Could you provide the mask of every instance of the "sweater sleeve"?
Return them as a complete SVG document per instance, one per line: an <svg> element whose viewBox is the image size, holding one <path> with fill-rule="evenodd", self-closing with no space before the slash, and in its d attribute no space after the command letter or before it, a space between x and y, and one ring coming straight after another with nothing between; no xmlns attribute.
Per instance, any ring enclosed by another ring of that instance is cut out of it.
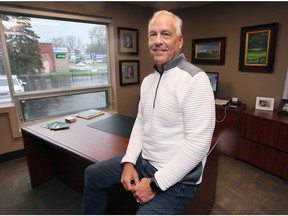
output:
<svg viewBox="0 0 288 216"><path fill-rule="evenodd" d="M142 116L140 111L138 111L137 117L134 124L130 137L126 153L121 162L122 163L129 162L134 164L135 165L138 158L141 152L142 148ZM141 103L140 101L139 105Z"/></svg>
<svg viewBox="0 0 288 216"><path fill-rule="evenodd" d="M204 160L210 147L215 125L215 105L213 92L208 78L206 74L201 72L192 77L194 78L184 80L182 85L179 88L179 97L182 104L184 121L184 127L185 141L173 158L162 168L155 173L155 177L161 189L165 190L172 186L176 183L180 181L194 168L202 161Z"/></svg>

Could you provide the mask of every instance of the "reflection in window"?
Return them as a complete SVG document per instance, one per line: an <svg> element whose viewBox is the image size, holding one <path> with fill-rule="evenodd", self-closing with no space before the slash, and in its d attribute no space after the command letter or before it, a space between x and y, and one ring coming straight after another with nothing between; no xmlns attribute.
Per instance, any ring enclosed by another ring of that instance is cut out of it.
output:
<svg viewBox="0 0 288 216"><path fill-rule="evenodd" d="M24 114L24 120L27 121L44 118L42 116L54 116L63 115L71 113L75 113L82 110L87 109L93 109L91 108L101 109L107 107L108 105L105 98L107 98L107 91L102 91L100 92L88 93L82 94L53 97L37 99L22 100L21 103L22 110Z"/></svg>

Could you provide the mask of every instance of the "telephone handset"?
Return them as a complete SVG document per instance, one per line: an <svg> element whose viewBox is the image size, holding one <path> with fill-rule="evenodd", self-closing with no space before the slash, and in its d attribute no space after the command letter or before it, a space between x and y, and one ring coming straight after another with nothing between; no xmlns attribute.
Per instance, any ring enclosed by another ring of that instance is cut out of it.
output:
<svg viewBox="0 0 288 216"><path fill-rule="evenodd" d="M234 97L233 96L229 102L230 106L229 104L229 107L234 108L238 108L241 104L241 103L238 98Z"/></svg>

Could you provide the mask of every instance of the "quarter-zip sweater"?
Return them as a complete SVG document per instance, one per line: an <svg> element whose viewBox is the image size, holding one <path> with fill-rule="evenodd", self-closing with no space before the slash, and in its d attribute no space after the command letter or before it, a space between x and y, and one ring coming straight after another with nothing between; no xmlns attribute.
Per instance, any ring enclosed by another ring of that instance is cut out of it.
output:
<svg viewBox="0 0 288 216"><path fill-rule="evenodd" d="M140 99L137 117L131 133L127 150L122 162L129 162L135 164L141 152L143 158L149 161L157 170L154 175L160 188L164 191L181 180L193 184L199 184L202 180L202 176L206 159L206 155L210 147L215 125L215 105L213 92L207 75L199 68L187 62L184 54L181 54L173 60L165 64L163 73L159 73L157 70L144 78L141 86Z"/></svg>

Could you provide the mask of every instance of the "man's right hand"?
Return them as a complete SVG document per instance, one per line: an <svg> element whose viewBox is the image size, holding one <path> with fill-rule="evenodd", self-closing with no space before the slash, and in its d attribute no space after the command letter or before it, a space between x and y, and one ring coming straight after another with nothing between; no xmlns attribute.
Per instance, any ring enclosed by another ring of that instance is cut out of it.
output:
<svg viewBox="0 0 288 216"><path fill-rule="evenodd" d="M139 177L137 172L135 168L134 169L134 164L130 163L124 163L123 168L123 170L121 178L121 182L124 188L128 191L132 191L132 190L134 186L135 185L139 183Z"/></svg>

